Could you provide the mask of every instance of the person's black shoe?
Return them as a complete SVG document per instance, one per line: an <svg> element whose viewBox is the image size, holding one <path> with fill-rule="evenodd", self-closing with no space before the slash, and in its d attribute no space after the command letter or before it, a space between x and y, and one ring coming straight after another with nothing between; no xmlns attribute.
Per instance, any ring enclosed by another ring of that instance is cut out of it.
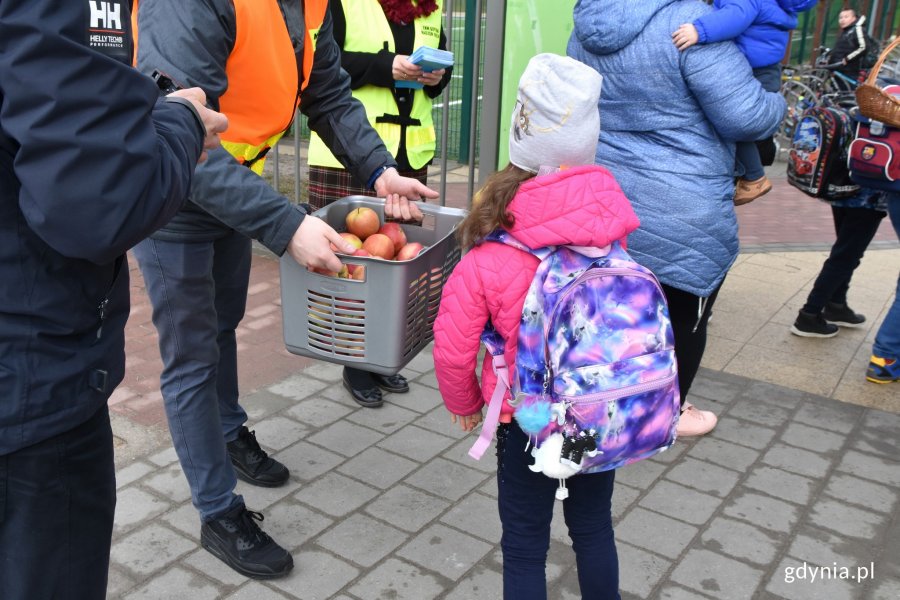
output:
<svg viewBox="0 0 900 600"><path fill-rule="evenodd" d="M218 518L201 524L201 546L239 573L254 579L272 579L286 575L293 567L292 556L261 530L256 521L263 521L263 516L259 513L247 510L243 504Z"/></svg>
<svg viewBox="0 0 900 600"><path fill-rule="evenodd" d="M846 304L840 304L828 302L823 311L822 315L827 322L843 327L858 327L867 321L864 315L856 313Z"/></svg>
<svg viewBox="0 0 900 600"><path fill-rule="evenodd" d="M283 464L268 456L266 452L260 447L255 437L255 433L242 426L239 431L238 438L227 444L228 453L238 478L251 484L263 487L277 487L282 485L289 479L289 471Z"/></svg>
<svg viewBox="0 0 900 600"><path fill-rule="evenodd" d="M391 375L387 376L373 373L372 377L376 385L383 390L392 393L404 393L409 392L410 388L407 379L403 376L399 374Z"/></svg>
<svg viewBox="0 0 900 600"><path fill-rule="evenodd" d="M359 405L366 408L376 408L382 406L383 402L383 398L381 390L377 387L372 387L363 389L359 389L353 386L345 373L343 377L343 385Z"/></svg>
<svg viewBox="0 0 900 600"><path fill-rule="evenodd" d="M790 330L795 335L806 337L810 337L829 338L837 335L839 328L825 320L821 313L808 313L801 310Z"/></svg>

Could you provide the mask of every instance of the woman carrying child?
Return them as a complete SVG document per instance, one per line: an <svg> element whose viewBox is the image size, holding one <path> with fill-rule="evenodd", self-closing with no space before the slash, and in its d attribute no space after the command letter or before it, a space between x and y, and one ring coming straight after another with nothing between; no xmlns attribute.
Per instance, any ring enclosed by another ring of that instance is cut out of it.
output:
<svg viewBox="0 0 900 600"><path fill-rule="evenodd" d="M525 298L540 261L535 256L506 244L484 240L491 233L501 229L531 249L565 244L601 248L624 238L638 226L638 220L614 178L606 169L593 165L600 124L598 105L602 78L595 71L571 59L543 53L531 59L520 81L509 141L510 165L491 176L459 230L462 245L469 250L447 281L435 327L434 363L441 394L454 422L469 432L478 424L497 383L490 356L481 365L481 385L476 375L481 333L489 321L504 340L506 365L516 365L517 338ZM531 455L525 450L529 439L513 419L507 391L497 433L498 499L502 533L504 599L542 600L547 598L545 569L557 481L530 469ZM615 470L574 475L567 480L569 495L562 506L576 556L581 596L597 600L618 599L618 562L611 518L611 502Z"/></svg>

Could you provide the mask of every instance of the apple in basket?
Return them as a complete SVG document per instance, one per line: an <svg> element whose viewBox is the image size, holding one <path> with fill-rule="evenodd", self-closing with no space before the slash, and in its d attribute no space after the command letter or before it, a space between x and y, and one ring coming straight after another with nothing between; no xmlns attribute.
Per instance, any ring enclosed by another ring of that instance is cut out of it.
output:
<svg viewBox="0 0 900 600"><path fill-rule="evenodd" d="M425 248L421 243L416 242L412 242L406 244L400 249L395 258L395 260L400 261L409 260L419 255Z"/></svg>
<svg viewBox="0 0 900 600"><path fill-rule="evenodd" d="M350 243L353 247L358 249L362 248L363 243L361 239L357 236L352 233L347 232L343 232L339 234L346 242ZM330 244L331 248L333 252L337 252L337 248L334 244Z"/></svg>
<svg viewBox="0 0 900 600"><path fill-rule="evenodd" d="M382 225L378 232L388 236L392 241L394 245L394 249L395 253L400 251L400 250L407 242L406 234L397 222L389 222Z"/></svg>
<svg viewBox="0 0 900 600"><path fill-rule="evenodd" d="M363 244L363 248L367 251L374 257L382 258L390 261L394 256L395 252L393 243L389 237L383 234L378 233L374 233L366 238Z"/></svg>
<svg viewBox="0 0 900 600"><path fill-rule="evenodd" d="M380 221L378 215L373 209L366 207L360 207L349 212L345 221L347 231L355 235L361 240L365 241L369 236L377 232L380 226Z"/></svg>
<svg viewBox="0 0 900 600"><path fill-rule="evenodd" d="M347 265L342 265L341 271L337 272L331 271L327 269L321 268L314 268L311 270L315 273L331 277L344 278L349 278L349 271Z"/></svg>
<svg viewBox="0 0 900 600"><path fill-rule="evenodd" d="M365 265L349 264L347 266L350 278L356 280L365 280ZM370 257L371 255L368 251L362 248L357 249L352 256Z"/></svg>

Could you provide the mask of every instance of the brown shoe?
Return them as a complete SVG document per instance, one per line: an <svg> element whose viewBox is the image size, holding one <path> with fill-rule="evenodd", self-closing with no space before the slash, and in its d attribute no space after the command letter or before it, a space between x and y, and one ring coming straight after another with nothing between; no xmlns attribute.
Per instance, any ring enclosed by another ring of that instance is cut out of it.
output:
<svg viewBox="0 0 900 600"><path fill-rule="evenodd" d="M769 192L772 188L772 183L765 175L758 179L751 181L743 179L739 179L736 185L733 200L735 206L740 206L750 202Z"/></svg>

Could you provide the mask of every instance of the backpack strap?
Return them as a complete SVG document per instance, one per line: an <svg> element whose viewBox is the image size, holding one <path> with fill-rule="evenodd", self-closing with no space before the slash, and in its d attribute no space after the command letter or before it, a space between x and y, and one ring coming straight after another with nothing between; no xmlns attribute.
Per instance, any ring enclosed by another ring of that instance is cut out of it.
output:
<svg viewBox="0 0 900 600"><path fill-rule="evenodd" d="M468 452L469 456L477 460L481 458L493 439L498 424L504 396L510 388L509 372L504 355L505 344L503 339L490 322L488 322L482 334L481 339L492 356L492 369L497 378L497 382L488 405L488 411L482 426L480 435Z"/></svg>

